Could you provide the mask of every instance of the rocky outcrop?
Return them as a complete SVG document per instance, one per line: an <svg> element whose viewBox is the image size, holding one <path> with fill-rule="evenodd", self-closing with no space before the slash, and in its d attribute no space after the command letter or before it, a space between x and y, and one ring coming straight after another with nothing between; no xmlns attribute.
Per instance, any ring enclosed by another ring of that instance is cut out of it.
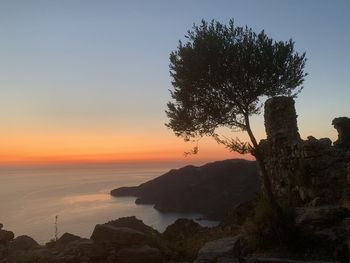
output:
<svg viewBox="0 0 350 263"><path fill-rule="evenodd" d="M297 212L296 223L299 226L304 226L311 227L315 229L322 229L334 226L338 224L346 218L350 217L350 212L347 208L339 206L332 206L328 205L329 206L303 207L297 208Z"/></svg>
<svg viewBox="0 0 350 263"><path fill-rule="evenodd" d="M136 247L148 245L153 246L158 245L154 242L160 234L159 232L150 227L146 225L140 220L133 216L129 217L120 218L116 220L110 221L104 224L97 224L91 236L91 240L98 244L111 246L118 247Z"/></svg>
<svg viewBox="0 0 350 263"><path fill-rule="evenodd" d="M230 160L214 162L200 167L188 166L178 169L172 170L161 176L135 187L123 187L111 191L112 196L134 196L138 197L136 201L139 204L154 204L156 209L163 212L195 212L200 213L211 219L221 220L239 204L251 200L259 192L260 186L256 163L251 161L237 159L235 160Z"/></svg>
<svg viewBox="0 0 350 263"><path fill-rule="evenodd" d="M164 232L163 235L166 239L171 240L183 240L190 236L195 234L202 230L202 227L197 223L190 219L186 219L182 218L181 219L177 219L173 224L168 226Z"/></svg>
<svg viewBox="0 0 350 263"><path fill-rule="evenodd" d="M171 256L165 246L157 242L157 235L160 235L157 231L146 225L140 220L134 217L127 217L114 220L104 224L97 224L90 239L83 238L69 233L64 233L58 240L49 242L46 246L39 245L33 238L26 236L20 236L8 242L0 247L0 262L22 262L57 263L160 263L165 262L165 258Z"/></svg>
<svg viewBox="0 0 350 263"><path fill-rule="evenodd" d="M333 119L332 124L337 131L338 133L338 139L334 143L335 146L346 149L350 149L350 118L344 117L340 117Z"/></svg>
<svg viewBox="0 0 350 263"><path fill-rule="evenodd" d="M350 229L350 210L344 207L337 205L326 205L328 206L306 207L297 208L296 225L301 233L305 236L306 243L309 247L313 247L313 251L318 251L317 255L328 255L329 258L337 259L343 261L348 261L350 249L349 245Z"/></svg>
<svg viewBox="0 0 350 263"><path fill-rule="evenodd" d="M201 263L222 262L232 260L232 261L239 256L240 250L240 244L241 236L233 236L235 237L230 237L219 239L212 241L208 242L199 250L197 259L193 263Z"/></svg>
<svg viewBox="0 0 350 263"><path fill-rule="evenodd" d="M130 216L128 217L124 217L114 220L105 223L114 227L121 227L128 228L147 234L152 235L156 235L160 233L151 227L143 223L143 221L138 219L134 216Z"/></svg>
<svg viewBox="0 0 350 263"><path fill-rule="evenodd" d="M298 197L301 204L332 204L336 202L342 202L344 197L344 191L347 180L347 167L350 160L347 146L349 142L349 119L344 117L334 119L333 124L339 132L338 140L333 146L330 138L323 138L319 139L309 136L306 140L302 140L298 132L297 117L294 106L294 100L290 97L275 97L266 101L265 106L265 126L268 139L260 141L260 145L264 154L264 163L271 177L273 188L277 196L282 196L288 193L293 193Z"/></svg>
<svg viewBox="0 0 350 263"><path fill-rule="evenodd" d="M5 245L9 243L10 241L14 239L14 233L10 231L4 230L1 228L3 227L1 223L0 232L0 245Z"/></svg>
<svg viewBox="0 0 350 263"><path fill-rule="evenodd" d="M101 244L111 244L114 246L124 246L143 245L147 244L147 236L143 233L129 228L123 227L115 227L111 225L107 224L99 224L96 225L92 234L91 239L95 242Z"/></svg>
<svg viewBox="0 0 350 263"><path fill-rule="evenodd" d="M39 246L39 244L32 238L26 235L22 235L17 237L11 242L11 248L17 250L27 250L35 248Z"/></svg>
<svg viewBox="0 0 350 263"><path fill-rule="evenodd" d="M250 247L244 247L244 236L241 243L241 258L216 248L226 248L225 244L218 245L222 240L211 241L202 247L195 262L277 262L285 263L320 262L327 261L316 261L322 259L348 262L350 253L350 210L343 205L347 199L350 206L350 189L349 185L350 171L350 119L345 117L335 118L332 123L338 132L338 140L333 143L329 138L316 139L310 135L305 141L300 136L297 123L297 117L292 97L276 97L267 100L265 104L265 126L267 139L261 141L259 145L263 153L263 162L272 181L272 189L276 197L284 201L286 197L297 197L297 203L295 223L292 229L298 241L294 245L294 250L278 245L270 250L266 249L262 251L250 251ZM243 214L249 214L249 204L246 209L241 205L236 208L236 215L241 209ZM294 260L296 259L304 259L308 261Z"/></svg>
<svg viewBox="0 0 350 263"><path fill-rule="evenodd" d="M63 248L69 245L71 244L69 243L79 240L81 240L81 237L74 235L70 233L64 233L58 240L54 242L56 247Z"/></svg>

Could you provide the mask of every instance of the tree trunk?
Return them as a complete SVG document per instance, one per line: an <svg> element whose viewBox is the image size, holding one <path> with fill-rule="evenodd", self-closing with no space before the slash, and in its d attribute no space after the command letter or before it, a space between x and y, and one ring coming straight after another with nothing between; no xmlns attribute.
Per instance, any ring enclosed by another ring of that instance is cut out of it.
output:
<svg viewBox="0 0 350 263"><path fill-rule="evenodd" d="M284 214L282 208L278 202L276 197L273 192L271 181L271 178L267 170L264 162L264 158L263 154L261 150L251 129L248 116L245 116L246 128L249 136L254 148L254 155L259 166L263 180L263 184L265 193L269 204L271 208L274 212L276 216L276 222L274 222L281 230L281 234L277 237L281 240L285 239L288 235L288 227L287 223L284 219Z"/></svg>
<svg viewBox="0 0 350 263"><path fill-rule="evenodd" d="M250 139L253 145L254 151L253 155L254 155L259 166L263 181L264 190L269 203L271 206L271 208L275 210L280 217L282 214L281 208L278 204L273 192L271 184L271 179L268 172L267 173L266 167L264 161L263 155L252 131L250 126L249 117L245 115L245 119L246 129Z"/></svg>

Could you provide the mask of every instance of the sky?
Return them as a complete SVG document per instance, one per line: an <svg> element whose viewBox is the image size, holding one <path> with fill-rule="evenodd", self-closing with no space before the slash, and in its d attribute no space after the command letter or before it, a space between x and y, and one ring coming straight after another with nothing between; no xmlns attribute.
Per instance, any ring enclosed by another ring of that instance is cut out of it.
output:
<svg viewBox="0 0 350 263"><path fill-rule="evenodd" d="M297 52L305 52L308 59L305 71L309 74L304 83L304 89L297 99L296 104L300 133L303 138L313 134L316 138L329 137L334 141L338 135L331 125L333 117L350 116L349 100L350 96L349 76L350 72L350 0L325 1L321 0L291 1L269 0L165 1L131 1L50 0L36 1L1 0L0 8L0 163L100 162L167 161L196 162L239 157L207 137L201 140L199 155L184 157L183 153L194 147L178 138L163 124L167 122L165 111L166 104L170 99L171 79L169 73L169 55L177 46L193 23L214 19L226 24L231 17L239 27L247 25L257 31L263 30L275 40L294 39ZM263 116L255 116L253 120L253 130L259 139L264 138ZM243 133L233 133L233 137L247 138Z"/></svg>

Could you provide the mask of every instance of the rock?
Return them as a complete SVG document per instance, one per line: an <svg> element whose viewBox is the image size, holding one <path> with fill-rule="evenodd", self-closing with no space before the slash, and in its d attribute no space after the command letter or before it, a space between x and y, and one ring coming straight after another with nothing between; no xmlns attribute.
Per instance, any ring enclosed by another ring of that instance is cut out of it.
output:
<svg viewBox="0 0 350 263"><path fill-rule="evenodd" d="M298 208L297 211L296 224L299 226L318 228L322 227L325 228L333 225L337 222L341 222L344 218L349 217L350 211L346 208L339 206L332 206L328 205L330 206L308 207Z"/></svg>
<svg viewBox="0 0 350 263"><path fill-rule="evenodd" d="M338 147L350 149L350 118L344 117L339 117L334 119L333 118L332 124L337 131L338 131L338 140L334 142L334 145Z"/></svg>
<svg viewBox="0 0 350 263"><path fill-rule="evenodd" d="M143 232L143 233L155 235L159 234L159 232L143 223L143 221L138 219L134 216L129 216L131 217L125 217L119 218L115 220L107 222L106 224L116 227L124 227L133 229L137 231Z"/></svg>
<svg viewBox="0 0 350 263"><path fill-rule="evenodd" d="M17 250L29 250L38 247L39 245L34 239L26 235L22 235L17 237L11 242L11 248Z"/></svg>
<svg viewBox="0 0 350 263"><path fill-rule="evenodd" d="M79 240L82 239L78 236L77 236L69 233L65 233L55 242L55 246L58 247L62 247L60 248L64 247L69 244L73 241Z"/></svg>
<svg viewBox="0 0 350 263"><path fill-rule="evenodd" d="M335 261L313 261L309 260L305 261L300 260L296 260L281 258L275 258L255 257L251 257L247 259L246 258L246 263L339 263Z"/></svg>
<svg viewBox="0 0 350 263"><path fill-rule="evenodd" d="M0 244L6 244L12 240L13 240L14 236L14 233L11 231L4 230L0 230Z"/></svg>
<svg viewBox="0 0 350 263"><path fill-rule="evenodd" d="M29 250L36 260L32 262L63 263L87 263L104 262L108 263L117 261L109 261L107 260L109 253L112 249L109 247L103 246L96 244L92 240L84 238L80 238L75 240L72 240L64 246L47 247L41 246L32 250Z"/></svg>
<svg viewBox="0 0 350 263"><path fill-rule="evenodd" d="M240 251L241 236L237 235L238 236L224 238L208 242L199 250L197 258L194 262L195 263L207 263L216 262L219 258L236 257L239 255Z"/></svg>
<svg viewBox="0 0 350 263"><path fill-rule="evenodd" d="M333 124L338 131L338 140L333 146L329 138L325 138L317 139L313 136L309 136L306 141L301 139L298 132L297 117L294 106L294 100L290 97L273 97L266 101L264 114L267 139L261 141L259 145L264 157L265 167L270 176L272 189L277 197L285 198L288 194L296 197L298 203L302 205L309 204L318 197L318 203L322 205L340 203L344 201L344 190L347 180L347 164L350 160L350 118L343 117L334 119Z"/></svg>
<svg viewBox="0 0 350 263"><path fill-rule="evenodd" d="M202 227L191 219L187 219L182 218L178 219L172 224L167 227L163 234L164 237L169 240L181 240L193 235L194 234L199 232L199 231L204 228Z"/></svg>
<svg viewBox="0 0 350 263"><path fill-rule="evenodd" d="M236 206L232 212L232 214L226 218L226 219L220 222L220 226L222 226L243 225L247 218L252 217L254 214L257 198L254 198L254 199L247 202L240 203L240 204Z"/></svg>
<svg viewBox="0 0 350 263"><path fill-rule="evenodd" d="M146 235L139 231L130 228L122 227L115 227L111 225L107 224L97 224L94 229L91 239L97 243L104 244L109 244L125 246L124 245L130 246L133 245L142 245L147 244L148 239Z"/></svg>
<svg viewBox="0 0 350 263"><path fill-rule="evenodd" d="M292 97L278 96L268 99L265 103L264 117L265 123L265 128L268 140L275 142L288 142L298 140L300 139L297 123L297 117L294 105L295 103Z"/></svg>
<svg viewBox="0 0 350 263"><path fill-rule="evenodd" d="M83 238L69 242L69 245L66 245L63 250L60 251L63 256L69 255L70 256L74 256L76 261L72 261L77 263L77 259L80 259L85 258L86 260L87 262L100 262L101 259L105 259L107 257L108 253L106 253L106 247L96 245L93 241L89 239L84 239ZM90 261L87 260L88 258Z"/></svg>
<svg viewBox="0 0 350 263"><path fill-rule="evenodd" d="M319 143L323 145L323 147L330 147L332 145L332 141L328 138L320 138L319 141Z"/></svg>
<svg viewBox="0 0 350 263"><path fill-rule="evenodd" d="M53 261L53 257L52 250L51 252L49 248L39 246L39 247L32 251L32 254L35 259L36 257L36 261L33 260L33 262L46 262L50 263L57 262Z"/></svg>
<svg viewBox="0 0 350 263"><path fill-rule="evenodd" d="M317 197L310 201L309 205L308 203L308 206L315 207L319 206L323 203L321 203L321 199L318 197Z"/></svg>
<svg viewBox="0 0 350 263"><path fill-rule="evenodd" d="M2 222L1 224L0 222L0 230L2 230L3 226Z"/></svg>
<svg viewBox="0 0 350 263"><path fill-rule="evenodd" d="M121 263L162 263L163 261L160 251L156 248L152 248L148 246L141 246L143 247L129 248L124 248L118 251L117 256L118 262Z"/></svg>

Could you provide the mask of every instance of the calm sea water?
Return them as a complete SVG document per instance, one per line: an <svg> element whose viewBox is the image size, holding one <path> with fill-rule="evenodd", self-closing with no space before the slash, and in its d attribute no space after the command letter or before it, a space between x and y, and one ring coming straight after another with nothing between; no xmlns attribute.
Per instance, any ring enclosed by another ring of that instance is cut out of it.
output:
<svg viewBox="0 0 350 263"><path fill-rule="evenodd" d="M158 176L169 170L171 167L140 166L114 165L58 166L34 167L0 167L0 222L4 224L4 229L12 230L17 235L25 234L31 236L40 243L45 243L54 237L54 228L55 216L58 215L58 227L59 235L68 232L84 237L90 237L94 227L98 223L103 223L121 217L134 215L160 231L164 231L166 227L178 218L182 217L196 219L202 215L197 214L159 213L150 205L135 205L135 198L128 197L116 198L109 195L110 190L118 187L136 185ZM217 224L217 222L202 220L200 224L210 226Z"/></svg>

